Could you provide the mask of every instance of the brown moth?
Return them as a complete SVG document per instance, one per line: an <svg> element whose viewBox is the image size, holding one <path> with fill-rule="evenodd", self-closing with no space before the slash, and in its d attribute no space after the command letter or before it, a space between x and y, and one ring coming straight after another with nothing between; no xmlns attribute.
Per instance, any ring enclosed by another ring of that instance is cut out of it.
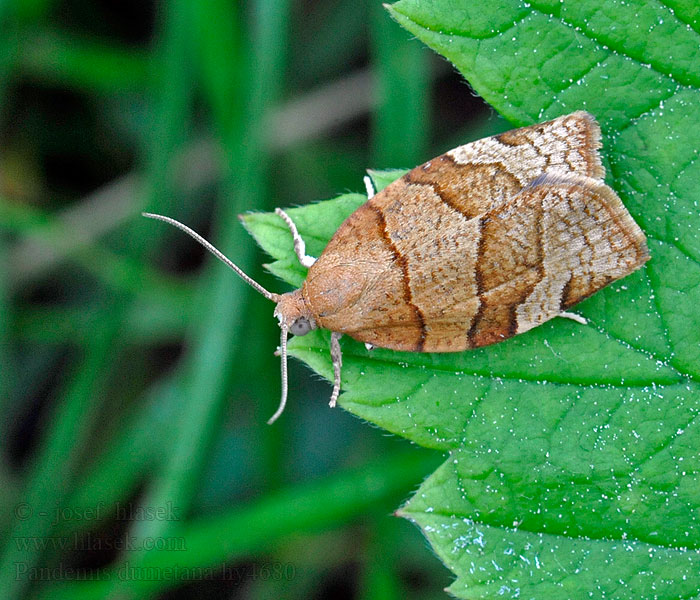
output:
<svg viewBox="0 0 700 600"><path fill-rule="evenodd" d="M645 237L614 191L603 182L604 170L599 156L600 128L592 115L579 111L552 121L515 130L460 146L414 169L375 195L367 177L368 200L343 222L317 260L306 255L304 243L290 217L280 209L276 211L292 231L296 256L310 270L301 288L281 295L268 292L193 231L168 217L145 214L177 226L197 239L263 295L276 303L275 313L281 327L282 399L270 423L281 414L287 399L286 346L288 332L301 336L316 328L330 329L334 382L330 405L334 406L339 395L342 358L339 340L343 333L370 346L413 352L455 352L497 343L561 315L586 323L585 319L565 311L610 283L640 268L649 258Z"/></svg>

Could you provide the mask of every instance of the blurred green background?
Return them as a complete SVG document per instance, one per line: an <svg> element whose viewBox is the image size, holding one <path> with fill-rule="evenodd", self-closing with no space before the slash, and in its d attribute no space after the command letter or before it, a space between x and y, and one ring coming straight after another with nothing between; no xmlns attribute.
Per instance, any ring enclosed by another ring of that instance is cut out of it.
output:
<svg viewBox="0 0 700 600"><path fill-rule="evenodd" d="M507 128L447 65L394 23L378 1L162 1L12 0L0 2L0 393L2 415L0 598L441 598L452 577L433 555L416 526L391 515L442 458L327 407L331 386L292 361L288 410L273 427L265 424L279 400L278 330L272 307L179 231L138 216L143 209L170 215L198 229L269 290L287 290L261 268L265 258L236 219L241 212L302 204L363 189L365 168L411 167L457 145Z"/></svg>

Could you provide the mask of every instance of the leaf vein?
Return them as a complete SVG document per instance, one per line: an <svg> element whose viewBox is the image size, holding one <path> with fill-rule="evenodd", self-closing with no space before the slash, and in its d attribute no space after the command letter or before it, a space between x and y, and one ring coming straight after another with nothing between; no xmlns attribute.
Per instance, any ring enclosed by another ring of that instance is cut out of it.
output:
<svg viewBox="0 0 700 600"><path fill-rule="evenodd" d="M542 9L538 8L536 10L541 14L558 20L564 25L570 28L584 37L597 44L599 48L606 49L611 53L626 57L642 66L648 65L652 70L659 74L667 77L679 85L692 85L696 82L683 82L678 79L677 76L670 72L665 72L651 60L645 62L643 58L638 58L627 53L623 50L614 48L600 40L596 35L584 29L585 23L578 25L572 23L561 17L557 16Z"/></svg>

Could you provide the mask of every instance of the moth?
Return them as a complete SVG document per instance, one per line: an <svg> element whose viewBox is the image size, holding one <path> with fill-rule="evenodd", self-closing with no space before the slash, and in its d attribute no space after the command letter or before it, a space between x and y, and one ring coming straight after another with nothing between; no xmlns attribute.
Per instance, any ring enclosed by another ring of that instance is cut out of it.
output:
<svg viewBox="0 0 700 600"><path fill-rule="evenodd" d="M335 375L330 405L334 407L340 391L342 355L339 341L343 333L370 346L414 352L454 352L495 344L561 315L586 323L586 319L566 310L614 281L640 268L649 258L645 236L614 191L603 182L605 172L600 160L600 129L593 115L580 111L544 123L518 129L460 146L415 168L376 194L367 177L368 200L342 223L318 259L306 255L305 244L291 218L281 209L275 210L292 232L295 254L309 272L301 288L281 295L267 291L194 231L171 218L147 213L143 215L171 223L196 239L275 305L281 331L282 392L279 408L268 422L273 423L283 411L287 400L287 334L303 335L316 328L331 330L330 351Z"/></svg>

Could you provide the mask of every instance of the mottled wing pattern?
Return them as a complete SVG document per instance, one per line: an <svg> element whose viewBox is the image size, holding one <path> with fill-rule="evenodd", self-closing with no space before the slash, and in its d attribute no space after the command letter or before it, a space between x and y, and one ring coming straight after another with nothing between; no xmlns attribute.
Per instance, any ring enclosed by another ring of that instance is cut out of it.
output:
<svg viewBox="0 0 700 600"><path fill-rule="evenodd" d="M575 174L603 180L604 172L599 156L600 140L600 129L594 118L586 112L579 111L548 122L507 132L500 135L479 140L456 148L410 171L405 177L394 183L396 193L400 194L411 184L428 185L438 194L442 201L469 218L478 216L500 204L508 202L532 181L541 176Z"/></svg>
<svg viewBox="0 0 700 600"><path fill-rule="evenodd" d="M594 119L585 113L576 113L550 122L468 144L415 169L367 202L343 223L316 264L310 270L303 292L321 327L348 334L361 341L397 350L447 352L495 343L540 324L614 280L624 276L641 266L648 257L644 236L613 191L602 182L603 170L597 154L599 131ZM455 165L465 166L459 176L454 176Z"/></svg>
<svg viewBox="0 0 700 600"><path fill-rule="evenodd" d="M468 347L488 345L526 331L556 316L608 284L629 274L643 265L649 258L645 237L613 190L601 182L580 176L546 177L539 183L523 191L511 206L504 206L482 217L483 228L479 262L475 276L480 282L480 306L467 334Z"/></svg>

